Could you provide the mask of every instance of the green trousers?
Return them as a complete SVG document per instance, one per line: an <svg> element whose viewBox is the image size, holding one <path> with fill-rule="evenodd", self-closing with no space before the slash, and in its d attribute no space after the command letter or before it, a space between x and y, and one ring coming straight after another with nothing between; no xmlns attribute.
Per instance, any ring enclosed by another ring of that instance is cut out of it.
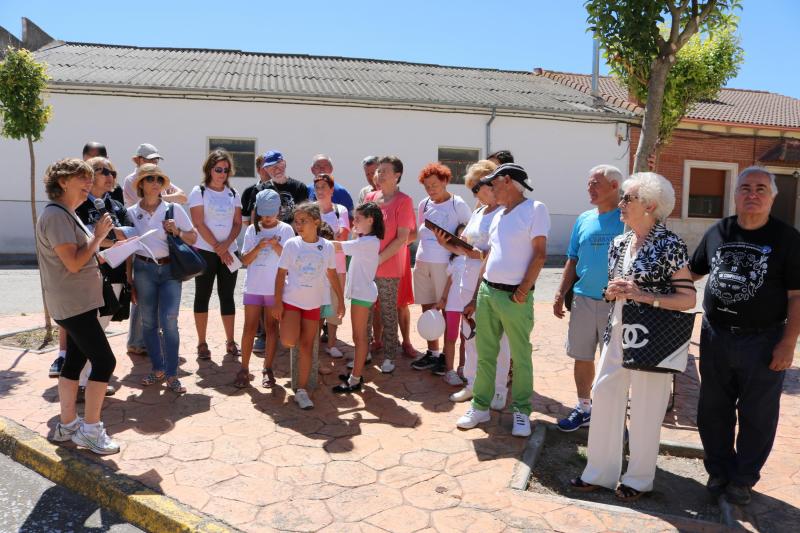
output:
<svg viewBox="0 0 800 533"><path fill-rule="evenodd" d="M484 411L489 409L495 390L496 368L500 342L503 332L508 336L513 367L512 398L512 407L522 413L529 415L532 409L531 402L533 390L532 359L532 346L530 342L530 336L533 326L533 294L529 293L526 302L521 305L510 300L511 293L492 288L482 282L478 291L476 314L476 344L478 355L476 378L474 382L472 404L475 409Z"/></svg>

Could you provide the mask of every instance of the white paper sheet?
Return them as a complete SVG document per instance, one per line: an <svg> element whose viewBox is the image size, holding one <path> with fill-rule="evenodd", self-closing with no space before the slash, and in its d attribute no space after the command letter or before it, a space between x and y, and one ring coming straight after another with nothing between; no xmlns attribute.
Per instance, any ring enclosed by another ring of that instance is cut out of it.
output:
<svg viewBox="0 0 800 533"><path fill-rule="evenodd" d="M130 238L123 242L98 253L112 268L115 268L124 262L130 256L140 250L145 250L152 256L150 250L139 241L144 238L158 231L155 229L151 229L142 235Z"/></svg>

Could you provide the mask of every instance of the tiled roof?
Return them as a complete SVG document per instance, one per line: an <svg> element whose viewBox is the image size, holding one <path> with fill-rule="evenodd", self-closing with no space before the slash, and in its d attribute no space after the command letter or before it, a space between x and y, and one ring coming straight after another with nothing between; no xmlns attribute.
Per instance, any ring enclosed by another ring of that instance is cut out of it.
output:
<svg viewBox="0 0 800 533"><path fill-rule="evenodd" d="M700 121L731 123L749 126L767 126L783 128L800 128L800 99L773 93L762 91L722 88L714 100L701 101L688 112L685 118ZM598 88L603 98L608 104L639 113L643 109L628 99L627 91L613 77L603 76L598 79ZM591 75L549 71L544 70L538 75L553 80L590 95L591 89Z"/></svg>
<svg viewBox="0 0 800 533"><path fill-rule="evenodd" d="M78 43L57 42L36 51L36 57L49 65L48 71L54 85L65 84L127 88L151 88L213 92L228 92L284 96L317 97L416 104L480 107L529 112L562 113L621 119L634 117L631 113L611 106L592 107L592 98L585 93L530 73L487 69L452 67L379 60L316 56L255 53L230 50L147 48Z"/></svg>

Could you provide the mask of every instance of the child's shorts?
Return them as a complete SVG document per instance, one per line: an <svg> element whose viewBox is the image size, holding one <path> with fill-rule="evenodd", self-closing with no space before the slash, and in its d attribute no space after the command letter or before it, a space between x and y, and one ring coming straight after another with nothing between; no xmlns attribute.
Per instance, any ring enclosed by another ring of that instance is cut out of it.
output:
<svg viewBox="0 0 800 533"><path fill-rule="evenodd" d="M265 307L270 307L274 305L274 295L260 295L256 294L244 293L243 297L244 305L255 305Z"/></svg>
<svg viewBox="0 0 800 533"><path fill-rule="evenodd" d="M320 320L320 308L307 309L303 309L284 302L284 311L296 311L300 313L301 319L306 320Z"/></svg>

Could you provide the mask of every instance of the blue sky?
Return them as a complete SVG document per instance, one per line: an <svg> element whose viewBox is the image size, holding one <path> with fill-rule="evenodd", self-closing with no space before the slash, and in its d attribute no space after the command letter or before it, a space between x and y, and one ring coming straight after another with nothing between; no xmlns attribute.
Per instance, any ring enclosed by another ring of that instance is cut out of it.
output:
<svg viewBox="0 0 800 533"><path fill-rule="evenodd" d="M388 59L449 65L485 67L528 71L536 67L573 72L591 72L591 39L586 32L586 16L582 0L473 1L407 0L391 2L355 0L325 1L251 1L163 0L159 2L0 0L0 25L19 37L21 16L27 16L58 40L150 46L215 48ZM740 29L746 59L737 77L728 83L729 87L766 90L800 98L800 67L797 63L795 36L800 19L800 0L743 0Z"/></svg>

